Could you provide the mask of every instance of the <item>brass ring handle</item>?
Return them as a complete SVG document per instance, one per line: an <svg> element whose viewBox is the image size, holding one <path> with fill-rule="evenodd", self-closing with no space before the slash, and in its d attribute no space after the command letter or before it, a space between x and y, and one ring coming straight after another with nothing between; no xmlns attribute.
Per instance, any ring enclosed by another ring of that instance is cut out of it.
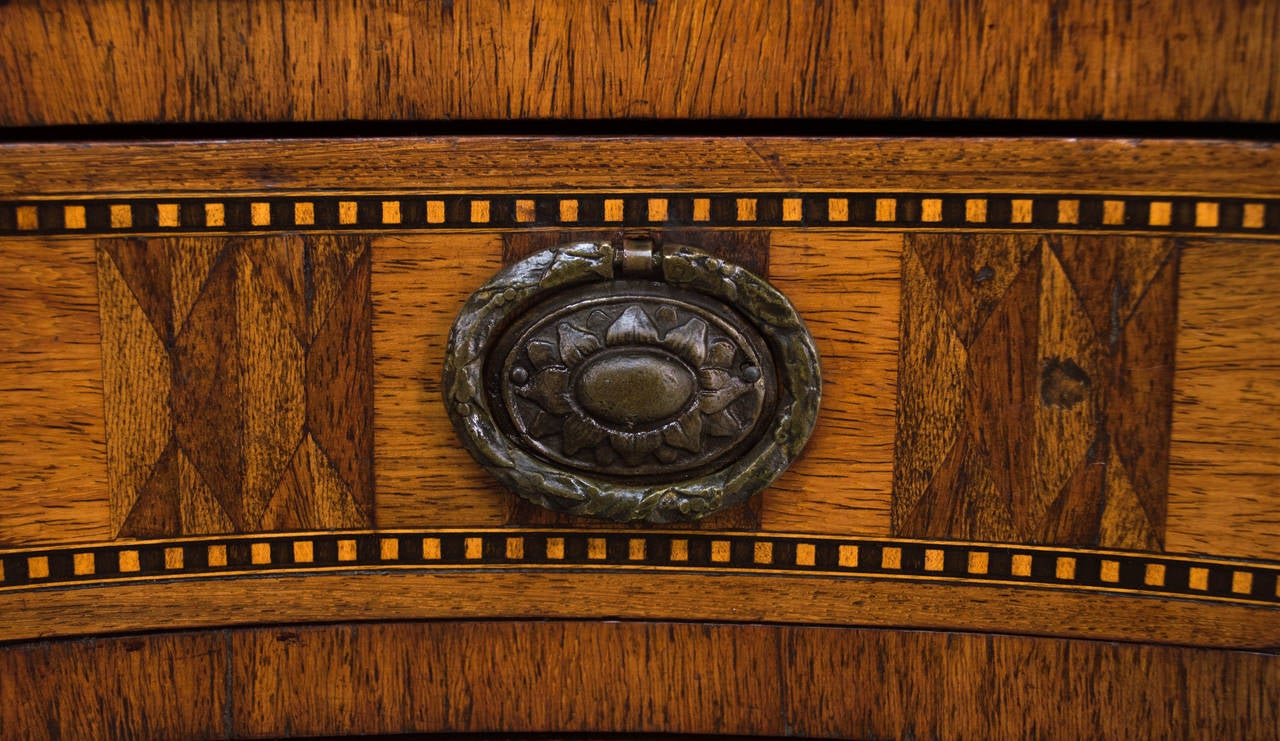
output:
<svg viewBox="0 0 1280 741"><path fill-rule="evenodd" d="M745 500L767 486L799 455L815 424L821 388L819 360L814 341L790 301L765 281L741 267L687 246L628 238L618 248L606 241L566 244L536 254L499 272L468 299L455 321L449 339L442 384L448 413L463 445L478 462L513 492L549 509L621 521L667 522L696 519Z"/></svg>

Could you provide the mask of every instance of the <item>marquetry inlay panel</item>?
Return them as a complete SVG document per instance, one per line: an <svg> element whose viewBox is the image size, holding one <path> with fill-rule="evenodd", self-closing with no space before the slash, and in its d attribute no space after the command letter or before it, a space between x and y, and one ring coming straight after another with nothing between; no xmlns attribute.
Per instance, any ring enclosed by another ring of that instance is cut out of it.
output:
<svg viewBox="0 0 1280 741"><path fill-rule="evenodd" d="M281 236L253 238L118 239L100 241L97 248L112 533L121 538L288 529L365 527L373 524L370 263L366 238Z"/></svg>
<svg viewBox="0 0 1280 741"><path fill-rule="evenodd" d="M1166 518L1176 319L1177 250L1170 239L1046 235L908 235L903 260L903 296L898 435L892 528L896 535L1160 550Z"/></svg>

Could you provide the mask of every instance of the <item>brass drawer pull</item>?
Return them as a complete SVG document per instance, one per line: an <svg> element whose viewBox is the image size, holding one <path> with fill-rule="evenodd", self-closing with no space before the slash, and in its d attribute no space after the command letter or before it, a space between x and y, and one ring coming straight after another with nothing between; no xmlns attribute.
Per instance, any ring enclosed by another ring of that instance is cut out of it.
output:
<svg viewBox="0 0 1280 741"><path fill-rule="evenodd" d="M820 369L816 347L800 316L781 293L749 271L688 246L627 238L619 248L608 242L569 243L536 254L500 272L470 297L453 324L442 378L447 409L464 447L489 471L514 492L549 509L622 521L667 522L696 519L745 500L771 483L799 453L814 427L820 396Z"/></svg>

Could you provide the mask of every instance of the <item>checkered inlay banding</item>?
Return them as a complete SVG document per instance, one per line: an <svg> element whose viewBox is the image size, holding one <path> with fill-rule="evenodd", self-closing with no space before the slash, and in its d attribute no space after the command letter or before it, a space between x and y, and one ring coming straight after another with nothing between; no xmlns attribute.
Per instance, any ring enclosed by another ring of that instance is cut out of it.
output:
<svg viewBox="0 0 1280 741"><path fill-rule="evenodd" d="M878 192L815 193L617 194L415 194L260 196L181 198L174 197L81 199L0 202L0 236L28 234L109 234L283 230L501 229L558 226L590 228L661 227L954 228L1232 234L1280 236L1280 199L1158 195Z"/></svg>
<svg viewBox="0 0 1280 741"><path fill-rule="evenodd" d="M1033 548L997 544L713 533L623 531L616 533L536 530L448 531L337 533L237 536L0 552L0 590L7 591L107 580L143 580L253 572L285 572L348 568L552 568L683 569L694 571L772 572L803 576L949 580L969 584L993 583L1103 591L1116 590L1186 598L1240 601L1280 607L1280 563L1212 560L1157 554Z"/></svg>

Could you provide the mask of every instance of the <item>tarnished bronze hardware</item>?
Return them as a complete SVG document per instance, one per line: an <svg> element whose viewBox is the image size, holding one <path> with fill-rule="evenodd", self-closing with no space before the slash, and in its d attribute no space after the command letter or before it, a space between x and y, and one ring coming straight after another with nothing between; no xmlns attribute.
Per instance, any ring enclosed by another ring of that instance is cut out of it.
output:
<svg viewBox="0 0 1280 741"><path fill-rule="evenodd" d="M620 242L569 243L534 255L502 271L472 295L453 324L442 382L450 417L466 449L509 489L549 509L610 519L661 522L696 519L748 498L771 483L799 453L814 426L820 395L820 368L814 342L792 305L767 282L740 267L684 245L664 244L634 234Z"/></svg>

